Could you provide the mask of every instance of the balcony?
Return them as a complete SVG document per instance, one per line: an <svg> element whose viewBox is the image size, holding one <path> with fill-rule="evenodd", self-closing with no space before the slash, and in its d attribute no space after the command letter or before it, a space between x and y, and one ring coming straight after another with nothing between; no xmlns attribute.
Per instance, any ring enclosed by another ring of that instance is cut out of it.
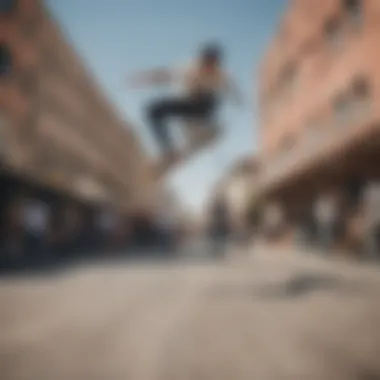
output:
<svg viewBox="0 0 380 380"><path fill-rule="evenodd" d="M79 197L89 201L98 202L103 202L108 201L110 197L107 192L102 185L92 178L90 177L84 176L76 179L73 184L74 192L78 194Z"/></svg>
<svg viewBox="0 0 380 380"><path fill-rule="evenodd" d="M370 107L371 103L367 102L359 102L344 110L342 113L338 113L337 117L330 121L325 123L313 133L312 137L306 133L302 135L295 146L285 154L278 156L271 160L264 162L263 173L259 185L260 192L264 192L281 184L290 180L296 176L301 175L315 165L320 164L324 161L328 161L342 153L349 147L359 142L362 138L366 138L374 132L380 133L378 119L372 111Z"/></svg>

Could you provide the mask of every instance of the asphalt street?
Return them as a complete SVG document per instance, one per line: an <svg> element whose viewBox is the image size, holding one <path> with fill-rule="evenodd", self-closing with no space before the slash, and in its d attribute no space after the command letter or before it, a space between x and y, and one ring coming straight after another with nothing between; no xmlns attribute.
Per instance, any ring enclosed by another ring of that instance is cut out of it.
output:
<svg viewBox="0 0 380 380"><path fill-rule="evenodd" d="M377 268L297 256L269 255L264 253L253 258L239 257L222 261L189 261L131 262L115 261L111 263L84 264L52 275L10 278L0 279L0 380L154 380L212 380L343 379L380 380L380 273Z"/></svg>

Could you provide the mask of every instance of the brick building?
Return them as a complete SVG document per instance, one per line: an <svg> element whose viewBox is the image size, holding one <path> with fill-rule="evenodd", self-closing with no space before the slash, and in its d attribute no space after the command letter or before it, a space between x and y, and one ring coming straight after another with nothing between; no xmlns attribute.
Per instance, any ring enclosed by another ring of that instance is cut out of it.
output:
<svg viewBox="0 0 380 380"><path fill-rule="evenodd" d="M29 0L6 1L0 0L0 146L2 170L8 172L7 178L14 176L31 179L46 187L55 188L73 197L87 201L108 201L124 208L146 206L151 199L153 189L149 164L137 138L133 132L117 114L105 97L90 73L41 1Z"/></svg>
<svg viewBox="0 0 380 380"><path fill-rule="evenodd" d="M380 37L380 2L376 0L292 0L280 23L278 31L265 56L259 76L260 81L259 96L261 148L261 156L264 163L259 191L268 201L281 205L284 225L283 233L290 238L294 238L294 232L305 227L313 214L316 201L327 196L333 199L347 233L342 235L342 241L346 242L350 229L363 215L362 195L366 186L380 179L380 63L378 44Z"/></svg>

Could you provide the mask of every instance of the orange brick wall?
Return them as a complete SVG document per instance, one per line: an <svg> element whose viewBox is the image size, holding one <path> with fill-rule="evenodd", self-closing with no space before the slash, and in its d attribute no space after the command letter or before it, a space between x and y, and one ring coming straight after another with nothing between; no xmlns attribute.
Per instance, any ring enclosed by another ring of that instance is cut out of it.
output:
<svg viewBox="0 0 380 380"><path fill-rule="evenodd" d="M355 76L363 74L370 78L374 102L380 106L380 52L378 45L380 34L380 2L376 0L362 0L364 23L361 29L357 29L346 20L347 16L342 9L340 0L309 0L307 1L293 1L283 18L279 29L280 33L269 48L263 61L260 76L261 136L262 155L268 160L275 160L282 140L286 135L293 135L296 144L302 143L302 137L308 125L314 118L326 121L326 128L331 117L331 106L336 95L349 85ZM334 50L327 42L323 32L326 21L335 16L343 23L342 42L339 48ZM297 70L296 82L293 88L281 91L278 84L282 70L290 63L295 63ZM374 107L377 113L376 117L380 118L380 107Z"/></svg>
<svg viewBox="0 0 380 380"><path fill-rule="evenodd" d="M44 160L43 151L50 147L57 163L57 171L61 170L67 182L71 182L75 176L87 175L92 177L106 188L112 197L122 204L127 204L153 190L153 183L150 177L149 161L134 133L111 105L89 70L73 48L72 45L47 9L38 5L42 3L31 0L18 0L16 9L8 14L0 15L0 43L5 43L11 51L13 58L13 67L10 75L0 79L0 109L2 116L9 121L5 133L9 154L8 159L11 166L20 167L37 175L44 176L43 169L36 166ZM22 80L25 73L31 76L33 86L25 87Z"/></svg>

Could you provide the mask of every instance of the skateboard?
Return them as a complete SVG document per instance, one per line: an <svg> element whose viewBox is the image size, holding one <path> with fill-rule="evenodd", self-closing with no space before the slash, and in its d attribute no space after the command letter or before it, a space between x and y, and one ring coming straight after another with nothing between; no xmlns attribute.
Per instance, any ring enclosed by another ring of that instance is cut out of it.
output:
<svg viewBox="0 0 380 380"><path fill-rule="evenodd" d="M169 157L162 157L156 166L156 174L160 177L180 164L189 159L202 150L219 140L222 134L222 131L219 125L215 122L192 121L185 123L185 132L187 136L187 143L184 149Z"/></svg>
<svg viewBox="0 0 380 380"><path fill-rule="evenodd" d="M185 124L185 132L186 130L188 144L185 150L189 153L194 153L201 149L209 146L213 143L217 141L221 136L221 129L218 123L214 121L192 121Z"/></svg>

